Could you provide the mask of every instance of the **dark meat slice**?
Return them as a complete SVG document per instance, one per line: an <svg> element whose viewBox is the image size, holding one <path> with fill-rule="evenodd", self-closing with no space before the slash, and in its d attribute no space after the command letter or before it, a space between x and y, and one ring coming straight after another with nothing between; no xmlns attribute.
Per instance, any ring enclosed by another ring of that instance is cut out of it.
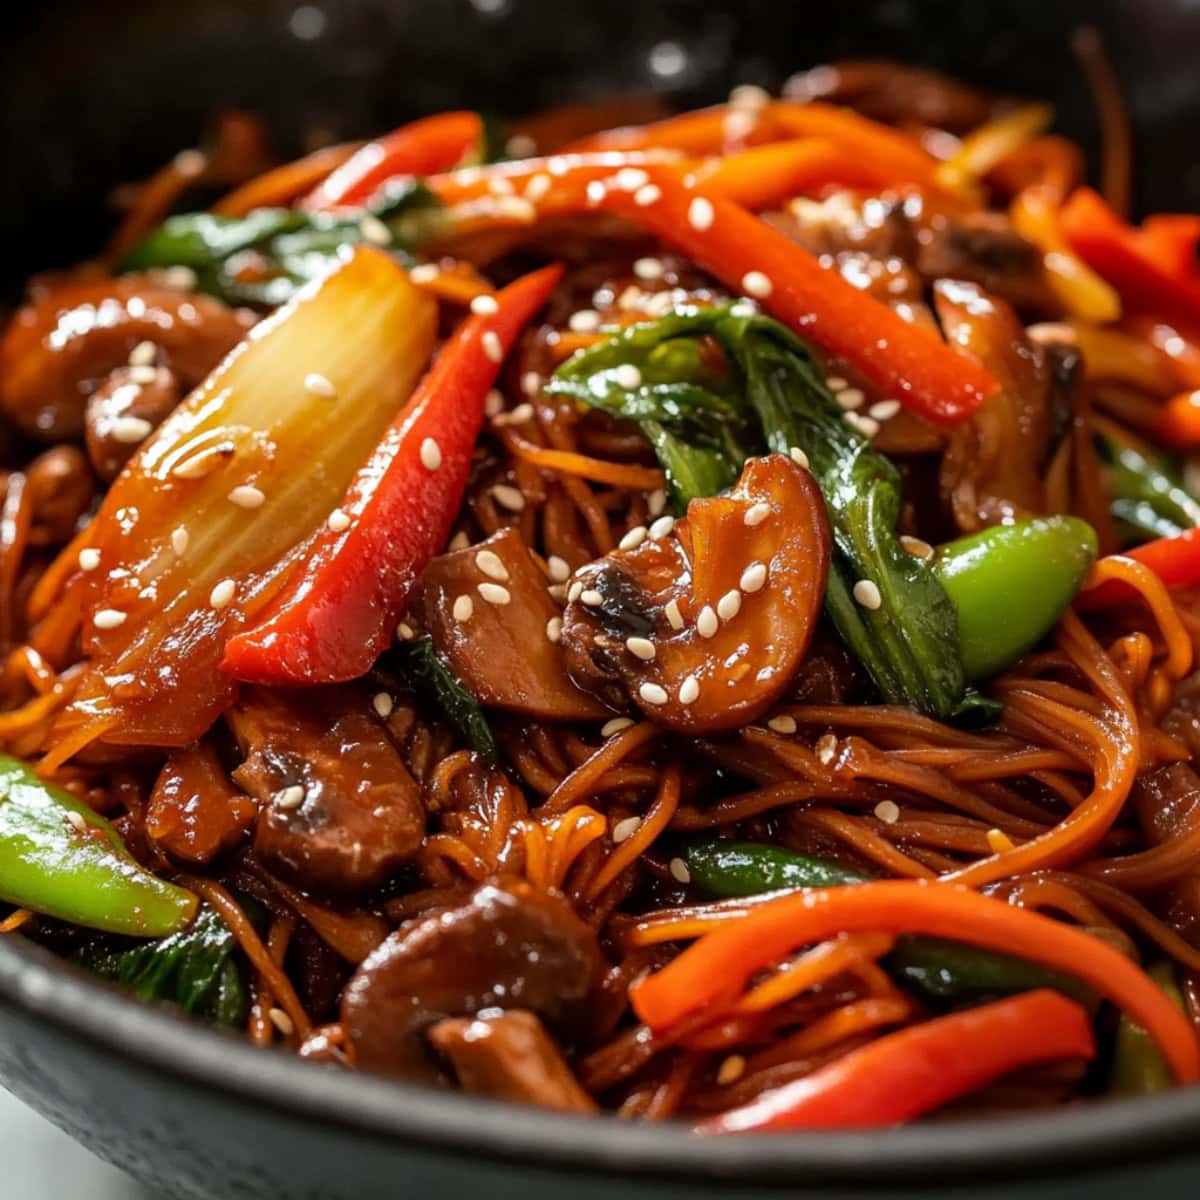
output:
<svg viewBox="0 0 1200 1200"><path fill-rule="evenodd" d="M490 1010L525 1009L537 1014L561 1035L570 1036L586 1016L586 1002L602 967L595 936L560 896L539 890L520 880L500 879L480 885L462 906L432 913L391 935L358 969L343 994L341 1020L361 1068L432 1083L445 1079L423 1036L430 1025L448 1017L471 1016Z"/></svg>
<svg viewBox="0 0 1200 1200"><path fill-rule="evenodd" d="M479 544L438 557L429 565L424 578L424 610L426 623L436 645L458 678L482 703L544 719L574 720L604 717L607 711L573 684L567 673L557 637L562 610L548 592L549 580L533 558L515 528L510 528Z"/></svg>
<svg viewBox="0 0 1200 1200"><path fill-rule="evenodd" d="M256 855L272 871L302 887L333 895L361 893L379 886L419 848L425 832L425 813L418 787L372 708L370 698L360 688L349 686L293 691L247 689L227 717L245 760L233 774L236 781L263 804L253 841Z"/></svg>
<svg viewBox="0 0 1200 1200"><path fill-rule="evenodd" d="M477 1019L453 1018L439 1022L429 1030L429 1041L452 1062L461 1088L471 1093L558 1110L585 1113L595 1111L597 1106L575 1078L550 1035L535 1015L522 1010Z"/></svg>
<svg viewBox="0 0 1200 1200"><path fill-rule="evenodd" d="M824 502L811 474L784 455L748 460L737 486L724 496L692 501L686 518L663 536L648 536L633 549L615 551L577 571L569 596L562 636L569 670L576 682L615 706L632 700L652 721L682 732L709 732L741 726L761 715L787 689L808 647L823 601L829 557L829 535Z"/></svg>
<svg viewBox="0 0 1200 1200"><path fill-rule="evenodd" d="M88 400L86 411L86 440L89 459L98 475L107 482L113 480L144 439L169 415L181 398L179 383L173 372L164 367L118 367Z"/></svg>
<svg viewBox="0 0 1200 1200"><path fill-rule="evenodd" d="M145 830L149 839L163 851L174 858L193 864L208 864L219 854L237 844L252 825L260 806L232 782L211 746L203 742L170 754L156 781L145 815Z"/></svg>

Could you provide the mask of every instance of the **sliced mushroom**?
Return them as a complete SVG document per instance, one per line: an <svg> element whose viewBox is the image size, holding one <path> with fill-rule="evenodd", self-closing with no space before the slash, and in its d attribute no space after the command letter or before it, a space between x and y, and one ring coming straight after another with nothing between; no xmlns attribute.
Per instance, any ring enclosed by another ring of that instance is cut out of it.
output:
<svg viewBox="0 0 1200 1200"><path fill-rule="evenodd" d="M562 610L549 593L550 582L532 556L514 527L475 545L437 557L427 569L424 582L425 619L435 644L464 685L484 704L543 718L565 720L591 719L605 716L607 711L577 687L568 676L557 637Z"/></svg>
<svg viewBox="0 0 1200 1200"><path fill-rule="evenodd" d="M686 518L664 535L659 527L632 550L618 550L578 571L565 614L562 642L574 681L613 705L627 697L655 722L682 732L709 732L737 727L755 719L783 694L807 651L823 601L829 558L829 534L824 502L811 474L783 455L749 460L736 487L725 496L691 502Z"/></svg>
<svg viewBox="0 0 1200 1200"><path fill-rule="evenodd" d="M141 443L170 414L181 398L179 382L168 368L147 366L142 368L122 367L113 371L87 401L85 430L88 456L97 474L106 481L113 480Z"/></svg>
<svg viewBox="0 0 1200 1200"><path fill-rule="evenodd" d="M30 540L34 545L57 545L67 542L75 535L82 519L91 509L95 494L95 481L85 456L76 446L64 444L45 450L25 468L26 483L32 503L33 513Z"/></svg>
<svg viewBox="0 0 1200 1200"><path fill-rule="evenodd" d="M263 804L253 839L255 854L270 870L299 885L332 895L360 893L378 887L419 848L425 832L425 813L419 790L361 688L346 686L294 692L249 688L226 717L246 760L233 774L235 781Z"/></svg>
<svg viewBox="0 0 1200 1200"><path fill-rule="evenodd" d="M432 913L396 932L363 963L344 990L341 1012L342 1023L361 1068L427 1082L446 1081L423 1036L429 1026L448 1017L471 1016L488 1010L523 1009L537 1014L558 1033L568 1037L586 1015L586 1001L603 966L594 934L559 895L542 891L521 880L501 879L480 885L462 906Z"/></svg>

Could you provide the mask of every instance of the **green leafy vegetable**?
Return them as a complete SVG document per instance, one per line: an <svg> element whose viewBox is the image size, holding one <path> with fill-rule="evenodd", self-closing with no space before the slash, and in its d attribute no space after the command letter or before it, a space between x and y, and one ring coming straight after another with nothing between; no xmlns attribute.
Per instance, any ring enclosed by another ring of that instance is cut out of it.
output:
<svg viewBox="0 0 1200 1200"><path fill-rule="evenodd" d="M1120 1016L1116 1037L1109 1090L1121 1096L1144 1095L1170 1090L1174 1083L1172 1072L1152 1037L1125 1012ZM1186 1011L1184 999L1179 989L1173 965L1164 961L1153 966L1147 972L1180 1009Z"/></svg>
<svg viewBox="0 0 1200 1200"><path fill-rule="evenodd" d="M1110 509L1129 544L1151 538L1175 536L1187 529L1200 526L1200 504L1175 477L1168 462L1161 458L1147 458L1131 447L1118 444L1115 440L1101 436L1096 439L1101 459L1108 465L1107 481L1110 498Z"/></svg>
<svg viewBox="0 0 1200 1200"><path fill-rule="evenodd" d="M214 910L204 907L188 929L158 941L115 950L100 941L77 954L76 961L95 973L128 989L141 1000L168 1002L216 1024L234 1026L243 1023L249 1003L241 972L233 956L236 941Z"/></svg>
<svg viewBox="0 0 1200 1200"><path fill-rule="evenodd" d="M397 650L402 670L418 695L436 706L463 740L490 763L494 763L497 756L496 742L478 700L466 689L437 652L430 637L423 637L402 645Z"/></svg>

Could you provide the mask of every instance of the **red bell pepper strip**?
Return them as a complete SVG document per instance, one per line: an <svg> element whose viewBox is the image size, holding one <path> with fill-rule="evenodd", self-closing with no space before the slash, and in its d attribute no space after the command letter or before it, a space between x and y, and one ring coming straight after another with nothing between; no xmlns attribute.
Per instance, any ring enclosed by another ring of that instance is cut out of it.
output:
<svg viewBox="0 0 1200 1200"><path fill-rule="evenodd" d="M905 321L892 310L850 284L780 232L716 192L687 185L671 165L648 162L621 167L621 155L603 155L601 164L593 157L564 156L540 171L535 164L506 164L498 171L529 202L526 220L601 211L623 217L656 236L722 280L732 291L753 296L771 313L800 334L857 367L873 383L914 413L939 424L952 425L968 418L1000 385L976 359L951 347L929 331ZM484 195L493 172L486 167L470 191L447 176L426 181L437 196L448 203ZM548 180L543 189L530 189L529 182L540 173Z"/></svg>
<svg viewBox="0 0 1200 1200"><path fill-rule="evenodd" d="M481 147L484 123L478 113L461 111L440 114L415 121L365 145L317 186L300 204L308 210L322 210L365 203L389 178L430 174L447 171L460 164L471 151Z"/></svg>
<svg viewBox="0 0 1200 1200"><path fill-rule="evenodd" d="M663 969L634 985L629 993L635 1011L655 1032L668 1029L707 1006L729 1001L753 974L784 959L799 947L853 932L924 933L1000 951L1076 975L1129 1014L1152 1036L1181 1084L1200 1080L1200 1045L1190 1022L1151 979L1129 959L1099 939L1063 923L951 884L920 880L891 880L807 891L762 904L740 919L727 921L692 945Z"/></svg>
<svg viewBox="0 0 1200 1200"><path fill-rule="evenodd" d="M1121 555L1151 568L1168 589L1180 589L1200 586L1200 528L1187 530L1172 537L1160 538L1123 551ZM1136 597L1136 592L1119 580L1108 580L1098 585L1081 591L1076 599L1076 606L1085 611L1108 607Z"/></svg>
<svg viewBox="0 0 1200 1200"><path fill-rule="evenodd" d="M881 1127L908 1121L969 1093L1016 1069L1038 1063L1075 1058L1092 1059L1096 1051L1088 1017L1083 1007L1052 990L1038 990L918 1024L875 1040L807 1076L764 1093L753 1101L698 1123L696 1133L712 1134L793 1129Z"/></svg>
<svg viewBox="0 0 1200 1200"><path fill-rule="evenodd" d="M351 521L346 529L322 528L299 575L259 624L229 640L221 668L241 681L295 685L342 681L363 675L387 645L413 589L431 558L443 547L462 500L487 393L494 384L503 357L562 276L557 264L523 277L496 295L497 312L470 315L454 334L350 486L341 509Z"/></svg>
<svg viewBox="0 0 1200 1200"><path fill-rule="evenodd" d="M1097 193L1088 187L1075 190L1061 211L1062 229L1075 252L1119 291L1127 308L1157 315L1179 325L1189 334L1200 332L1200 274L1180 250L1180 237L1187 227L1175 223L1175 218L1161 218L1157 225L1151 223L1143 230L1124 223Z"/></svg>

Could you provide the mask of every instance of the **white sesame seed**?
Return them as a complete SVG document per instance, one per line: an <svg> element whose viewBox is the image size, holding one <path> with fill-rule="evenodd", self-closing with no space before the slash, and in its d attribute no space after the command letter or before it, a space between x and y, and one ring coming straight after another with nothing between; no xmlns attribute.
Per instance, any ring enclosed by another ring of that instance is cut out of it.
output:
<svg viewBox="0 0 1200 1200"><path fill-rule="evenodd" d="M879 423L872 418L860 414L856 412L847 412L844 419L846 423L866 437L872 437L879 432Z"/></svg>
<svg viewBox="0 0 1200 1200"><path fill-rule="evenodd" d="M566 599L566 586L563 584L553 584L547 587L547 593L555 600L560 603L565 603Z"/></svg>
<svg viewBox="0 0 1200 1200"><path fill-rule="evenodd" d="M190 291L195 289L198 277L192 268L182 265L176 265L164 269L158 277L164 286L170 289L180 291Z"/></svg>
<svg viewBox="0 0 1200 1200"><path fill-rule="evenodd" d="M506 582L509 578L509 573L504 563L496 553L488 548L478 552L475 559L476 564L480 571L491 579L501 582Z"/></svg>
<svg viewBox="0 0 1200 1200"><path fill-rule="evenodd" d="M743 572L739 581L739 586L742 591L748 593L754 593L762 589L767 579L767 565L761 562L752 562Z"/></svg>
<svg viewBox="0 0 1200 1200"><path fill-rule="evenodd" d="M494 296L484 293L474 297L470 304L470 311L477 315L495 315L499 310L499 306Z"/></svg>
<svg viewBox="0 0 1200 1200"><path fill-rule="evenodd" d="M743 276L741 282L742 290L753 297L764 299L771 295L773 284L769 277L760 271L750 271Z"/></svg>
<svg viewBox="0 0 1200 1200"><path fill-rule="evenodd" d="M502 343L495 331L489 329L484 332L481 338L481 344L484 352L488 359L494 363L500 363L504 356Z"/></svg>
<svg viewBox="0 0 1200 1200"><path fill-rule="evenodd" d="M459 530L453 536L448 544L448 549L455 552L463 550L469 547L470 543L469 538L465 530Z"/></svg>
<svg viewBox="0 0 1200 1200"><path fill-rule="evenodd" d="M911 555L923 560L927 560L933 557L934 549L929 543L919 538L907 535L901 535L899 541L902 548Z"/></svg>
<svg viewBox="0 0 1200 1200"><path fill-rule="evenodd" d="M562 617L556 616L549 619L546 626L546 636L551 643L559 643L562 634L563 622Z"/></svg>
<svg viewBox="0 0 1200 1200"><path fill-rule="evenodd" d="M642 378L640 370L632 364L622 364L612 371L613 381L621 388L627 390L633 390L641 386Z"/></svg>
<svg viewBox="0 0 1200 1200"><path fill-rule="evenodd" d="M789 455L793 462L805 469L809 469L809 461L805 452L800 447L791 447L789 451Z"/></svg>
<svg viewBox="0 0 1200 1200"><path fill-rule="evenodd" d="M128 615L124 611L113 609L101 609L96 612L93 618L93 624L98 628L104 630L116 629L126 621Z"/></svg>
<svg viewBox="0 0 1200 1200"><path fill-rule="evenodd" d="M690 705L698 698L700 690L699 682L695 675L690 674L683 680L678 692L678 699L680 704L686 706Z"/></svg>
<svg viewBox="0 0 1200 1200"><path fill-rule="evenodd" d="M633 265L634 274L642 280L649 281L660 279L664 273L664 264L660 259L652 257L644 257L636 260Z"/></svg>
<svg viewBox="0 0 1200 1200"><path fill-rule="evenodd" d="M640 525L628 530L618 543L619 549L629 551L637 548L646 538L647 534L647 530L645 526Z"/></svg>
<svg viewBox="0 0 1200 1200"><path fill-rule="evenodd" d="M763 522L770 515L770 506L764 502L757 502L746 509L743 519L745 525L749 527L755 527Z"/></svg>
<svg viewBox="0 0 1200 1200"><path fill-rule="evenodd" d="M602 737L608 738L625 729L630 727L634 724L633 720L627 717L615 717L606 722L601 728L600 732Z"/></svg>
<svg viewBox="0 0 1200 1200"><path fill-rule="evenodd" d="M527 200L535 203L544 197L552 185L552 178L547 173L538 173L531 177L524 190L524 195Z"/></svg>
<svg viewBox="0 0 1200 1200"><path fill-rule="evenodd" d="M171 534L171 541L172 547L177 556L181 556L186 552L190 539L189 533L187 529L181 526L174 529Z"/></svg>
<svg viewBox="0 0 1200 1200"><path fill-rule="evenodd" d="M521 512L525 506L525 498L518 488L505 484L498 484L491 487L491 492L496 501L503 507L514 512Z"/></svg>
<svg viewBox="0 0 1200 1200"><path fill-rule="evenodd" d="M222 579L211 589L209 600L211 606L216 609L222 609L226 607L233 601L236 590L236 583L231 579Z"/></svg>
<svg viewBox="0 0 1200 1200"><path fill-rule="evenodd" d="M474 611L474 602L468 594L461 594L455 600L452 609L452 615L454 620L459 623L464 623L470 620Z"/></svg>
<svg viewBox="0 0 1200 1200"><path fill-rule="evenodd" d="M740 610L742 601L740 592L733 588L719 599L717 606L717 613L720 619L725 621L732 620Z"/></svg>
<svg viewBox="0 0 1200 1200"><path fill-rule="evenodd" d="M391 695L386 692L380 692L375 694L372 700L373 709L380 718L385 719L390 716L394 708L394 701Z"/></svg>
<svg viewBox="0 0 1200 1200"><path fill-rule="evenodd" d="M80 551L77 559L80 569L86 572L94 570L100 565L101 558L101 554L98 549L91 547L86 547Z"/></svg>
<svg viewBox="0 0 1200 1200"><path fill-rule="evenodd" d="M654 659L656 655L656 646L647 638L634 636L627 638L625 644L627 649L637 658L644 661L649 661Z"/></svg>
<svg viewBox="0 0 1200 1200"><path fill-rule="evenodd" d="M367 241L380 246L389 246L392 241L392 235L387 225L378 218L371 214L367 214L359 221L359 227L364 237Z"/></svg>
<svg viewBox="0 0 1200 1200"><path fill-rule="evenodd" d="M294 1023L285 1011L277 1007L272 1007L268 1013L270 1021L281 1034L286 1037L292 1036L295 1031Z"/></svg>
<svg viewBox="0 0 1200 1200"><path fill-rule="evenodd" d="M149 421L135 416L120 416L114 419L110 427L110 434L114 440L123 444L134 444L142 441L152 432L153 427Z"/></svg>
<svg viewBox="0 0 1200 1200"><path fill-rule="evenodd" d="M491 194L499 196L504 195L512 195L516 192L513 183L508 179L502 176L498 176L492 178L488 183L488 189Z"/></svg>
<svg viewBox="0 0 1200 1200"><path fill-rule="evenodd" d="M770 102L770 93L759 85L749 84L743 84L734 87L731 91L729 97L729 103L736 108L755 110L765 107Z"/></svg>
<svg viewBox="0 0 1200 1200"><path fill-rule="evenodd" d="M413 267L408 274L413 284L426 285L435 281L441 272L436 264L424 263Z"/></svg>
<svg viewBox="0 0 1200 1200"><path fill-rule="evenodd" d="M885 399L872 404L868 410L870 417L881 422L891 420L899 413L901 406L899 401L894 399Z"/></svg>
<svg viewBox="0 0 1200 1200"><path fill-rule="evenodd" d="M64 816L67 821L78 833L85 833L87 829L87 824L82 814L74 810L68 810Z"/></svg>
<svg viewBox="0 0 1200 1200"><path fill-rule="evenodd" d="M882 606L882 598L880 590L877 584L870 580L863 579L856 582L853 588L853 596L856 602L866 609L877 610Z"/></svg>
<svg viewBox="0 0 1200 1200"><path fill-rule="evenodd" d="M584 589L584 584L577 580L572 582L568 590L567 595L568 602L574 603L580 600Z"/></svg>
<svg viewBox="0 0 1200 1200"><path fill-rule="evenodd" d="M843 410L849 411L859 409L865 401L865 394L861 389L847 387L837 392L835 398Z"/></svg>
<svg viewBox="0 0 1200 1200"><path fill-rule="evenodd" d="M677 881L684 884L689 883L691 878L689 869L686 863L679 857L670 859L669 868L672 877Z"/></svg>
<svg viewBox="0 0 1200 1200"><path fill-rule="evenodd" d="M158 377L157 369L152 365L132 365L128 371L128 378L131 383L141 386L154 384Z"/></svg>
<svg viewBox="0 0 1200 1200"><path fill-rule="evenodd" d="M794 718L785 714L781 714L771 718L767 723L769 729L777 733L787 735L794 734L797 729L797 724Z"/></svg>
<svg viewBox="0 0 1200 1200"><path fill-rule="evenodd" d="M329 528L332 532L339 533L348 529L351 523L351 518L345 511L339 508L335 508L330 513L327 524Z"/></svg>
<svg viewBox="0 0 1200 1200"><path fill-rule="evenodd" d="M619 170L613 178L613 185L622 191L635 192L646 185L649 181L649 176L644 169L633 167L624 167Z"/></svg>
<svg viewBox="0 0 1200 1200"><path fill-rule="evenodd" d="M827 733L818 740L815 746L815 752L818 759L821 763L827 765L832 762L837 752L837 737L831 733Z"/></svg>
<svg viewBox="0 0 1200 1200"><path fill-rule="evenodd" d="M438 444L432 437L426 437L421 444L419 454L422 465L431 472L439 469L442 463L442 454Z"/></svg>
<svg viewBox="0 0 1200 1200"><path fill-rule="evenodd" d="M719 627L719 620L717 614L712 607L705 605L697 617L696 628L698 633L702 638L709 639L715 635Z"/></svg>
<svg viewBox="0 0 1200 1200"><path fill-rule="evenodd" d="M900 813L899 807L894 801L888 800L882 800L874 807L874 813L877 818L887 824L893 824L899 819Z"/></svg>
<svg viewBox="0 0 1200 1200"><path fill-rule="evenodd" d="M658 518L649 526L648 535L651 540L658 541L669 535L673 530L675 523L675 518L669 515L665 515Z"/></svg>
<svg viewBox="0 0 1200 1200"><path fill-rule="evenodd" d="M527 223L534 221L537 215L537 210L529 201L521 197L503 195L497 197L492 201L493 209L497 215L516 221Z"/></svg>
<svg viewBox="0 0 1200 1200"><path fill-rule="evenodd" d="M612 839L615 844L619 844L627 840L634 835L643 823L642 818L637 816L632 816L616 823L612 829Z"/></svg>
<svg viewBox="0 0 1200 1200"><path fill-rule="evenodd" d="M128 362L132 366L144 366L153 365L157 357L157 346L151 341L145 340L138 343L129 354Z"/></svg>
<svg viewBox="0 0 1200 1200"><path fill-rule="evenodd" d="M593 607L598 607L602 604L603 600L601 593L595 589L584 589L579 596L580 601L586 606Z"/></svg>
<svg viewBox="0 0 1200 1200"><path fill-rule="evenodd" d="M717 1071L716 1080L719 1086L727 1086L737 1081L744 1074L746 1067L746 1060L742 1055L734 1054L724 1058Z"/></svg>
<svg viewBox="0 0 1200 1200"><path fill-rule="evenodd" d="M535 411L532 404L525 402L519 404L507 413L499 413L493 417L493 424L497 426L507 426L523 424L535 418Z"/></svg>
<svg viewBox="0 0 1200 1200"><path fill-rule="evenodd" d="M406 622L401 622L397 625L396 632L396 639L402 641L408 641L415 639L415 632L412 626Z"/></svg>
<svg viewBox="0 0 1200 1200"><path fill-rule="evenodd" d="M505 402L503 394L497 389L493 388L488 391L485 397L484 404L485 415L490 418L494 418L501 413Z"/></svg>
<svg viewBox="0 0 1200 1200"><path fill-rule="evenodd" d="M601 315L594 309L582 309L571 314L568 320L568 327L575 333L591 333L599 328L601 321Z"/></svg>
<svg viewBox="0 0 1200 1200"><path fill-rule="evenodd" d="M647 184L639 189L634 196L634 201L637 206L642 207L647 207L656 203L661 197L661 190L656 184Z"/></svg>
<svg viewBox="0 0 1200 1200"><path fill-rule="evenodd" d="M535 371L528 371L521 377L521 389L524 394L531 397L535 397L540 393L542 384L542 379L539 373Z"/></svg>
<svg viewBox="0 0 1200 1200"><path fill-rule="evenodd" d="M564 582L570 577L570 568L568 563L562 558L556 555L551 555L547 561L547 571L550 578L556 582Z"/></svg>
<svg viewBox="0 0 1200 1200"><path fill-rule="evenodd" d="M683 628L684 622L680 609L678 599L673 597L665 607L664 611L668 621L673 629L678 630Z"/></svg>
<svg viewBox="0 0 1200 1200"><path fill-rule="evenodd" d="M237 506L247 509L255 509L261 506L265 501L265 494L257 487L250 485L240 485L230 491L227 498Z"/></svg>
<svg viewBox="0 0 1200 1200"><path fill-rule="evenodd" d="M586 195L587 199L590 204L598 204L602 202L607 194L607 188L605 184L598 180L593 180L588 182L586 189Z"/></svg>
<svg viewBox="0 0 1200 1200"><path fill-rule="evenodd" d="M273 794L273 803L276 808L286 811L297 809L304 803L306 792L302 785L290 785Z"/></svg>
<svg viewBox="0 0 1200 1200"><path fill-rule="evenodd" d="M653 706L660 706L666 704L669 699L668 693L658 684L647 682L639 686L639 695L642 701Z"/></svg>
<svg viewBox="0 0 1200 1200"><path fill-rule="evenodd" d="M317 372L309 372L304 378L304 387L310 394L332 400L337 395L336 386L324 375Z"/></svg>
<svg viewBox="0 0 1200 1200"><path fill-rule="evenodd" d="M477 585L477 590L481 598L486 602L493 605L502 606L509 604L511 600L511 594L508 589L499 584L488 582L483 582Z"/></svg>
<svg viewBox="0 0 1200 1200"><path fill-rule="evenodd" d="M688 211L688 218L690 226L697 231L703 232L710 228L714 219L714 210L712 204L706 197L696 196L690 203Z"/></svg>
<svg viewBox="0 0 1200 1200"><path fill-rule="evenodd" d="M649 514L653 517L657 517L664 511L666 504L666 493L664 489L656 489L647 496L647 507Z"/></svg>
<svg viewBox="0 0 1200 1200"><path fill-rule="evenodd" d="M826 385L832 391L839 391L848 387L849 383L844 377L836 376L831 376L826 378Z"/></svg>

